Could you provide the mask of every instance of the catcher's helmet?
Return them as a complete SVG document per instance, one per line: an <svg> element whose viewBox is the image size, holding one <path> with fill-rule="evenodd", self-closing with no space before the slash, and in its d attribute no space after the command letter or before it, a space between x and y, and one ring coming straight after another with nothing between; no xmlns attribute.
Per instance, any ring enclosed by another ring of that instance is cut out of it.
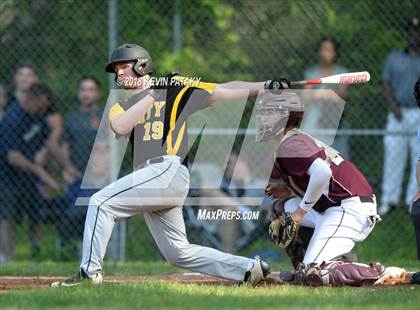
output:
<svg viewBox="0 0 420 310"><path fill-rule="evenodd" d="M414 89L414 93L413 93L416 99L416 101L418 105L419 109L420 107L420 76L416 83Z"/></svg>
<svg viewBox="0 0 420 310"><path fill-rule="evenodd" d="M114 67L115 63L123 61L136 61L133 68L134 71L141 76L153 73L152 59L148 51L144 48L136 44L125 44L118 47L113 51L111 56L110 61L105 68L106 72L115 73Z"/></svg>
<svg viewBox="0 0 420 310"><path fill-rule="evenodd" d="M285 128L290 124L295 125L299 124L303 116L304 106L299 97L296 93L287 92L283 92L279 94L268 93L262 96L257 103L256 110L256 124L257 130L256 141L265 141L270 139L283 133Z"/></svg>

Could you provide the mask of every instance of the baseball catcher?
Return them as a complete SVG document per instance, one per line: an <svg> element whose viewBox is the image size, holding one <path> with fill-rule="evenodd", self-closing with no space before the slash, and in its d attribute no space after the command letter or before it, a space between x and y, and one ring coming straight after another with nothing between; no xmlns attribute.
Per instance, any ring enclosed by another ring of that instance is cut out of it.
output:
<svg viewBox="0 0 420 310"><path fill-rule="evenodd" d="M379 264L365 265L352 262L349 255L356 243L364 240L370 233L379 219L376 210L376 199L371 187L363 175L354 164L343 157L338 151L298 129L303 116L303 105L298 95L291 92L284 92L280 94L265 94L258 102L256 115L257 141L266 141L273 138L279 145L273 156L271 180L266 189L266 195L272 199L273 218L269 228L269 238L288 253L295 268L295 273L288 279L301 284L314 285L361 285L365 283L378 284L397 283L409 283L413 275L398 267L382 268Z"/></svg>

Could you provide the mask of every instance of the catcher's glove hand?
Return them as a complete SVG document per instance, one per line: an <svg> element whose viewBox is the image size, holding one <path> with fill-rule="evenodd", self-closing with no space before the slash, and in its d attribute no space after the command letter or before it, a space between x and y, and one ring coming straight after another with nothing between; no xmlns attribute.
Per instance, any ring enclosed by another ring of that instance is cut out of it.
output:
<svg viewBox="0 0 420 310"><path fill-rule="evenodd" d="M277 244L281 248L287 250L291 246L295 244L298 239L299 224L295 222L292 218L290 213L286 212L271 222L269 228L269 236L270 240Z"/></svg>

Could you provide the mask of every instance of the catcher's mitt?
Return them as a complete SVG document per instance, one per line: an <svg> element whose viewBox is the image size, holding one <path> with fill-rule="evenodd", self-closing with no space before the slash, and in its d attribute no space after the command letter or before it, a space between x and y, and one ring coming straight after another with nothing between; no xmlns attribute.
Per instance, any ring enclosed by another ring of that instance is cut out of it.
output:
<svg viewBox="0 0 420 310"><path fill-rule="evenodd" d="M269 238L281 248L286 250L297 242L298 236L299 224L295 222L292 218L290 213L286 212L275 219L270 223L269 230Z"/></svg>

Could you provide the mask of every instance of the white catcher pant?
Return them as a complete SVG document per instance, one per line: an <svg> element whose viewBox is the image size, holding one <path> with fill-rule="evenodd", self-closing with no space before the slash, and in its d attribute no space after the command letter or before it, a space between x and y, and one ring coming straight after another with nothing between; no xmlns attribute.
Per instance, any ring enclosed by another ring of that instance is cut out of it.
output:
<svg viewBox="0 0 420 310"><path fill-rule="evenodd" d="M300 226L314 228L314 232L307 249L303 262L307 265L311 263L320 263L330 261L338 257L351 251L357 242L363 241L371 232L375 224L369 217L376 215L376 203L361 203L359 197L353 197L342 201L340 206L328 208L324 213L319 213L312 209L304 217ZM285 202L285 211L292 213L297 209L301 198L293 198Z"/></svg>
<svg viewBox="0 0 420 310"><path fill-rule="evenodd" d="M393 113L388 114L386 130L393 132L400 132L413 135L409 136L399 135L386 135L384 138L384 168L382 184L382 192L381 205L398 204L401 194L402 186L406 164L407 156L409 157L410 167L410 176L405 197L405 203L407 206L411 205L411 200L414 196L417 190L416 173L416 167L418 152L418 142L415 134L420 122L420 113L417 107L411 108L402 108L401 110L403 119L398 122Z"/></svg>
<svg viewBox="0 0 420 310"><path fill-rule="evenodd" d="M165 156L165 162L152 164L136 171L120 179L101 190L91 197L84 229L82 262L80 266L89 276L102 271L103 260L113 227L116 221L142 213L150 231L156 243L166 260L175 266L210 275L237 281L243 281L246 272L252 264L250 259L221 252L211 248L190 244L187 238L182 211L182 204L188 192L189 184L189 173L187 168L181 164L178 156Z"/></svg>

